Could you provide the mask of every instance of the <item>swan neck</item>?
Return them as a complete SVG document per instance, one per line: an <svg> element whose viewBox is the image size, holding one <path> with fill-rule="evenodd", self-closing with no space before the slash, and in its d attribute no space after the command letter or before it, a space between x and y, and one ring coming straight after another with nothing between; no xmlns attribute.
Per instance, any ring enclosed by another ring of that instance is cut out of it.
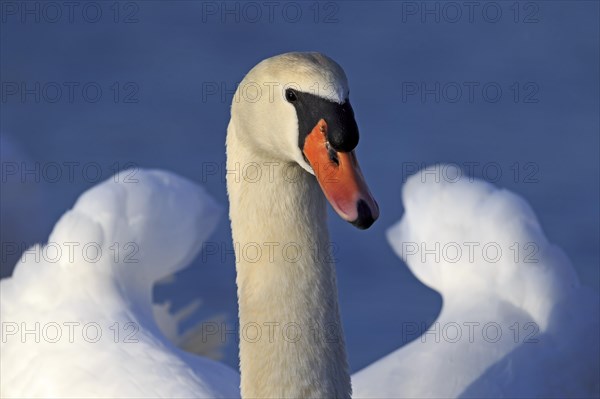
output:
<svg viewBox="0 0 600 399"><path fill-rule="evenodd" d="M230 218L235 250L239 309L241 392L243 397L349 397L351 390L348 366L337 298L336 278L326 221L326 202L315 178L295 164L278 161L249 150L239 142L231 124L227 140L227 181L230 204ZM252 175L244 175L244 167L248 173L253 168Z"/></svg>

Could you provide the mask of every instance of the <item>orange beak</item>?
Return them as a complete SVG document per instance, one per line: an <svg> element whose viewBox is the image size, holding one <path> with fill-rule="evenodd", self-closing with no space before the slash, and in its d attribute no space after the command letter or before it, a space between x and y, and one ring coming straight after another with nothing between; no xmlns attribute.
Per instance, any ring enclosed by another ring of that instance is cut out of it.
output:
<svg viewBox="0 0 600 399"><path fill-rule="evenodd" d="M310 133L306 136L303 149L303 153L308 160L326 197L340 217L361 229L368 229L379 216L379 208L367 186L354 152L337 152L329 144L327 138L327 122L321 118Z"/></svg>

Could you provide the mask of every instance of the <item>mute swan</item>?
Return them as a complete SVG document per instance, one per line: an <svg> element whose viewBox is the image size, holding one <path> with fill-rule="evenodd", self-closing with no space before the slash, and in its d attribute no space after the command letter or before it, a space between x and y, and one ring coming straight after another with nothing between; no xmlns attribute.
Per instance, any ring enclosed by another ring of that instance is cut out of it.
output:
<svg viewBox="0 0 600 399"><path fill-rule="evenodd" d="M266 181L239 178L237 173L227 174L231 224L236 251L240 328L260 326L263 336L248 334L240 338L240 375L222 364L182 352L162 336L152 316L151 289L153 282L186 266L216 225L220 209L201 188L177 176L161 171L139 171L135 182L111 179L87 191L57 223L46 246L37 246L24 253L11 278L0 281L1 354L0 397L228 397L245 396L350 396L351 386L339 316L333 264L328 257L325 197L343 218L364 229L378 217L378 208L367 189L352 151L358 138L347 96L347 81L338 65L319 54L288 54L264 61L249 73L235 95L227 138L228 170L236 170L251 164ZM352 376L355 397L513 396L598 395L598 347L592 336L598 329L596 297L581 287L566 257L546 240L531 209L517 196L479 181L453 183L422 181L419 174L408 181L402 195L407 210L400 224L389 231L390 243L421 281L442 293L445 302L438 323L497 322L506 330L508 322L535 322L540 328L539 344L529 346L505 338L497 342L413 342ZM436 243L452 241L534 242L539 248L539 263L525 265L505 257L497 264L465 262L441 263L408 255L402 246L408 242ZM281 87L282 97L243 98L239 91L256 84L271 85L293 86L291 93ZM317 94L299 90L316 82L328 89ZM267 249L259 259L244 250L259 245ZM575 357L580 363L565 367ZM547 373L543 380L535 372Z"/></svg>
<svg viewBox="0 0 600 399"><path fill-rule="evenodd" d="M348 98L347 78L339 65L319 53L289 53L266 59L251 70L240 84L234 98L226 141L228 171L252 164L268 179L251 180L227 177L232 232L236 253L240 329L254 326L285 330L264 340L240 339L241 394L245 397L350 397L351 385L337 300L334 264L330 261L325 196L340 216L362 230L368 228L379 216L379 209L367 187L353 151L359 141L358 130ZM80 345L36 346L29 341L2 346L9 356L3 357L3 382L3 395L52 396L231 396L237 393L237 376L230 370L206 359L188 363L189 356L175 350L159 334L151 314L151 286L159 278L182 267L197 250L197 246L212 230L214 219L213 203L183 180L157 172L148 172L143 178L151 183L136 188L107 182L85 194L59 222L49 240L64 249L65 243L96 242L104 254L116 244L138 243L143 270L107 259L93 266L82 256L66 262L61 258L58 266L41 261L41 267L26 259L3 284L2 316L11 336L40 321L56 330L56 321L84 323L88 319L100 332L139 327L139 345ZM283 248L267 258L249 260L237 248L257 244ZM244 97L244 91L251 86L275 88L268 96ZM62 368L47 368L59 352ZM49 284L57 283L60 295L51 296ZM45 251L49 246L33 248L35 255ZM198 237L192 230L201 228L204 236ZM39 367L26 368L34 359ZM33 282L34 272L44 277ZM174 191L161 197L161 189ZM184 210L193 215L185 218Z"/></svg>
<svg viewBox="0 0 600 399"><path fill-rule="evenodd" d="M276 82L275 95L267 101L234 101L227 137L227 170L233 170L241 165L254 164L265 179L238 179L232 174L227 174L231 227L235 245L240 326L272 327L274 332L268 339L240 339L241 393L243 397L349 397L352 391L338 306L334 263L329 258L330 243L326 222L325 196L341 217L360 228L368 228L378 216L379 210L364 181L353 151L358 142L358 130L348 98L347 79L341 67L327 57L317 53L289 53L265 60L252 69L240 84L236 97L240 98L240 91L252 85L263 87ZM282 248L258 259L243 256L240 250L253 242ZM290 246L295 253L289 255Z"/></svg>

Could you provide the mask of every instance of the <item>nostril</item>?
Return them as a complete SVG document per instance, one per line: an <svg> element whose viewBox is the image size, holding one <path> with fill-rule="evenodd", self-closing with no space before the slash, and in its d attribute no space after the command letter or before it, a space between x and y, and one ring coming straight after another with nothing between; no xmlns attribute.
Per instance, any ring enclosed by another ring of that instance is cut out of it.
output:
<svg viewBox="0 0 600 399"><path fill-rule="evenodd" d="M329 143L330 142L326 142L326 148L328 152L329 159L334 163L339 166L339 160L338 156L337 151L334 150Z"/></svg>

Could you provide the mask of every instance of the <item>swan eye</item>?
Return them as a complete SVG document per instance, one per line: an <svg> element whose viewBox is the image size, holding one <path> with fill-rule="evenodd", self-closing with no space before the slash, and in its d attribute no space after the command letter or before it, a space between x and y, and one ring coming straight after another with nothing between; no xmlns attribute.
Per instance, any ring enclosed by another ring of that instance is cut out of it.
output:
<svg viewBox="0 0 600 399"><path fill-rule="evenodd" d="M291 89L287 89L285 92L285 96L287 101L290 102L294 102L298 99L297 98L295 91Z"/></svg>

